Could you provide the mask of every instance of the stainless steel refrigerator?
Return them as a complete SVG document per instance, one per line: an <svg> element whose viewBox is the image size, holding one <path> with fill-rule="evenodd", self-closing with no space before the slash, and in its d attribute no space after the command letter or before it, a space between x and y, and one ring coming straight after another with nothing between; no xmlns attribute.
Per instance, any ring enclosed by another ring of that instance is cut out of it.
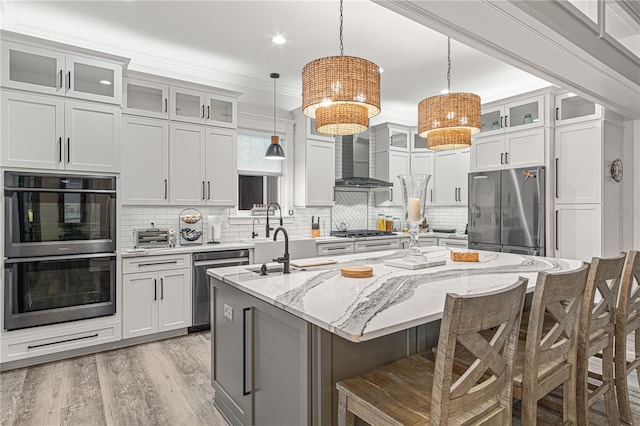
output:
<svg viewBox="0 0 640 426"><path fill-rule="evenodd" d="M544 167L533 167L496 171L471 173L467 176L469 181L468 218L468 231L469 249L475 249L545 256L545 172Z"/></svg>

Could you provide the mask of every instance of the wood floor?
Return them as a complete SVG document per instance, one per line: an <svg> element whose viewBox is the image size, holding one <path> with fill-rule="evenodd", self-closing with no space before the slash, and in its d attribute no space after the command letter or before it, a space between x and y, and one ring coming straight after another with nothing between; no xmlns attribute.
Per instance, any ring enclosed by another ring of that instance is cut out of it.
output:
<svg viewBox="0 0 640 426"><path fill-rule="evenodd" d="M0 373L0 425L209 425L226 425L225 421L213 405L213 391L210 385L210 337L208 331L171 339ZM636 375L630 375L631 400L636 422L640 425L640 389ZM539 424L561 425L560 411L539 407ZM591 411L591 424L608 426L602 398ZM516 402L513 416L519 416ZM519 421L514 417L514 425L520 425Z"/></svg>

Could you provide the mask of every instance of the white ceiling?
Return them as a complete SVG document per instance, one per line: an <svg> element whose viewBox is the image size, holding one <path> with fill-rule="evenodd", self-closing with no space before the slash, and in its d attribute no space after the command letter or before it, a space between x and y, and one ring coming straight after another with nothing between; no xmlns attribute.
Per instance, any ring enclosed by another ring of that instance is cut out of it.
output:
<svg viewBox="0 0 640 426"><path fill-rule="evenodd" d="M304 65L315 58L339 54L339 1L292 1L1 1L1 22L2 29L10 30L131 58L129 69L179 78L242 92L241 102L272 106L273 83L268 74L278 72L282 75L278 83L278 107L291 110L301 105L301 72ZM346 0L344 6L344 54L363 57L374 62L384 69L381 79L382 113L371 122L391 121L414 125L417 120L416 104L423 98L437 94L446 87L447 53L446 37L368 0ZM452 40L451 90L476 92L486 102L547 86L547 82ZM281 33L288 41L283 45L272 44L271 37Z"/></svg>

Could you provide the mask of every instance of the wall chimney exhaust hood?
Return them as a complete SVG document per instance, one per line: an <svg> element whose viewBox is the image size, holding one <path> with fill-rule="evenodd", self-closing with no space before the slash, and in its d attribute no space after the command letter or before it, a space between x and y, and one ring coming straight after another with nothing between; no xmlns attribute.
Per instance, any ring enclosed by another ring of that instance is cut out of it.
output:
<svg viewBox="0 0 640 426"><path fill-rule="evenodd" d="M369 137L368 131L355 135L346 135L341 137L342 151L342 178L335 180L335 190L357 190L383 188L392 187L392 183L369 177Z"/></svg>

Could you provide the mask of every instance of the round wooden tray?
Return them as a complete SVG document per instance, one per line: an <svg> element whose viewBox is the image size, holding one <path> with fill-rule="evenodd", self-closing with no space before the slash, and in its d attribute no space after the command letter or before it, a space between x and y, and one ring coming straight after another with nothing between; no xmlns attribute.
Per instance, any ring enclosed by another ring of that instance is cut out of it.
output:
<svg viewBox="0 0 640 426"><path fill-rule="evenodd" d="M352 278L365 278L373 276L373 268L369 266L359 265L355 265L351 266L341 267L341 272L342 276Z"/></svg>

